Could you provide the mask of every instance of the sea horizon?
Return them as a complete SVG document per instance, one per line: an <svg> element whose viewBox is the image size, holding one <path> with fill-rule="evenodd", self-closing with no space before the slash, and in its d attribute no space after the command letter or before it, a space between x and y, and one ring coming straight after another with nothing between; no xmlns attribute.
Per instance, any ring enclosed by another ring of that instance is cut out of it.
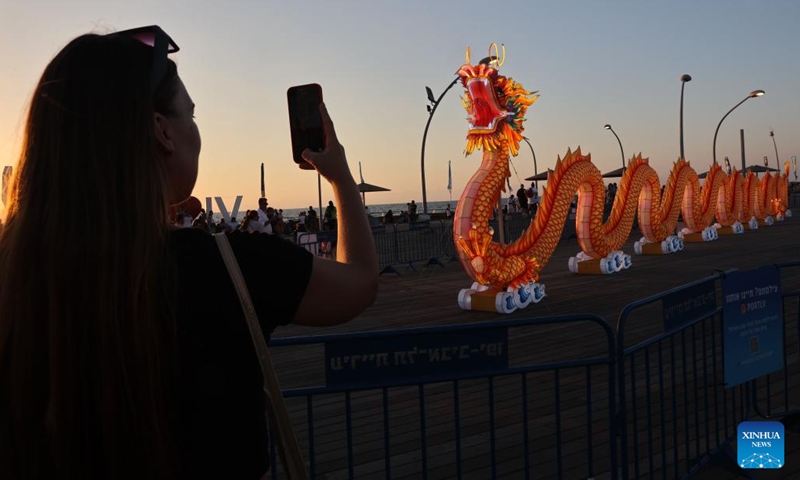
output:
<svg viewBox="0 0 800 480"><path fill-rule="evenodd" d="M391 210L396 217L401 211L407 211L407 203L387 203L383 204L377 204L367 205L370 215L377 217L382 217L387 211ZM452 211L454 212L459 201L455 199L454 200L432 201L427 201L428 209L428 214L444 212L449 203ZM308 211L308 207L297 207L295 208L283 208L283 216L285 220L289 220L298 218L300 213ZM231 215L236 217L237 221L241 221L247 208L240 210ZM212 219L217 222L221 217L221 213L217 211L213 211ZM415 202L417 206L417 214L423 214L423 206L421 202ZM312 205L319 215L321 215L327 204L322 205L322 212L319 211L319 205Z"/></svg>

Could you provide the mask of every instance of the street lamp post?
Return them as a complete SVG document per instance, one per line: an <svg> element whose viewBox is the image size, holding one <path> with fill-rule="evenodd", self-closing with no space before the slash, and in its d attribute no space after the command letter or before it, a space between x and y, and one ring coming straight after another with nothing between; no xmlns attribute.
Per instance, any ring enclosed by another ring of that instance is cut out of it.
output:
<svg viewBox="0 0 800 480"><path fill-rule="evenodd" d="M609 130L612 132L618 141L620 148L622 160L622 164L623 170L625 167L625 158L623 148L621 142L621 141L616 133L610 124L606 124L605 126L604 124L604 129Z"/></svg>
<svg viewBox="0 0 800 480"><path fill-rule="evenodd" d="M446 88L438 98L434 99L433 92L429 87L425 87L430 104L427 107L429 115L424 131L421 150L421 171L422 193L423 214L427 216L427 197L426 190L425 167L425 149L428 130L434 114L440 102L446 93L459 81L460 77L458 75Z"/></svg>
<svg viewBox="0 0 800 480"><path fill-rule="evenodd" d="M680 110L680 158L685 160L684 151L684 140L683 117L684 91L685 83L691 81L692 77L687 74L681 75L681 87Z"/></svg>
<svg viewBox="0 0 800 480"><path fill-rule="evenodd" d="M423 214L427 216L427 198L425 172L425 149L428 130L434 114L445 94L460 80L460 76L457 75L455 79L450 83L438 98L434 98L432 90L426 86L427 97L430 103L427 107L429 115L424 131L421 149L421 174L422 192ZM490 56L482 59L479 64L488 64L498 58L495 56Z"/></svg>
<svg viewBox="0 0 800 480"><path fill-rule="evenodd" d="M770 130L770 137L772 137L776 155L776 166L778 170L779 173L780 171L780 162L776 143L773 130Z"/></svg>
<svg viewBox="0 0 800 480"><path fill-rule="evenodd" d="M532 153L534 165L534 176L538 175L538 170L536 158L534 150L528 138L526 137L522 137L523 139L528 145ZM538 190L538 180L534 181Z"/></svg>
<svg viewBox="0 0 800 480"><path fill-rule="evenodd" d="M714 137L713 144L713 161L714 165L717 165L716 156L716 145L717 135L719 130L722 123L729 114L739 106L750 98L759 97L764 96L765 92L762 90L754 90L746 97L729 110L722 118L717 126Z"/></svg>

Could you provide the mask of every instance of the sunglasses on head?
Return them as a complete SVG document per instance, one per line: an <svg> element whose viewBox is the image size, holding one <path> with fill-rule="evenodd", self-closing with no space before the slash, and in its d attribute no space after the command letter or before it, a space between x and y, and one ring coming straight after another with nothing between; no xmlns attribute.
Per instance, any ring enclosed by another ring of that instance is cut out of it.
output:
<svg viewBox="0 0 800 480"><path fill-rule="evenodd" d="M167 72L167 58L168 54L178 52L179 48L175 42L159 26L153 25L116 32L115 35L121 35L135 39L139 41L143 44L153 48L153 60L150 72L150 89L153 93L158 85L165 76Z"/></svg>

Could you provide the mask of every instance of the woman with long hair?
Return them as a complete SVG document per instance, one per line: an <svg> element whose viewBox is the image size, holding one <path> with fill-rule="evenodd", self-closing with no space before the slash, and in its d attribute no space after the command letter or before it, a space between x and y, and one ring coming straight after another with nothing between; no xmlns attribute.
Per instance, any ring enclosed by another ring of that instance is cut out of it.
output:
<svg viewBox="0 0 800 480"><path fill-rule="evenodd" d="M168 223L168 208L190 197L197 175L201 139L194 118L194 104L167 53L178 50L174 41L156 26L105 35L84 34L67 44L44 69L29 107L22 152L12 180L4 227L0 235L0 479L54 478L260 478L268 469L267 429L260 367L236 293L213 237L199 229L176 229ZM377 262L374 245L345 156L323 105L326 147L322 153L305 152L305 157L332 185L340 211L339 247L336 261L322 259L274 235L231 233L227 235L244 276L265 337L281 324L332 325L350 320L373 302L377 288ZM269 280L269 271L293 271L278 284ZM213 302L197 302L199 296L214 295Z"/></svg>

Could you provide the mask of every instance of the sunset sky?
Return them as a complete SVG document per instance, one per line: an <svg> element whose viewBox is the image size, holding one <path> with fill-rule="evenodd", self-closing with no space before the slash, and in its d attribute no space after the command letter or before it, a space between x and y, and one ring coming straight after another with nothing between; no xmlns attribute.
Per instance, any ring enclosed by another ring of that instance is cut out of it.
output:
<svg viewBox="0 0 800 480"><path fill-rule="evenodd" d="M775 166L775 150L768 131L774 129L781 162L800 154L800 62L797 23L800 18L800 2L755 0L552 2L514 1L268 1L88 1L0 0L0 166L16 164L25 112L32 91L45 65L72 37L91 31L103 33L158 23L182 48L173 58L194 101L203 143L195 197L223 196L230 207L237 193L245 196L242 208L256 208L260 163L265 163L269 204L288 209L317 203L317 175L297 168L292 161L286 100L288 86L319 82L357 181L359 160L367 182L390 188L392 192L367 194L369 204L421 202L420 147L427 117L425 85L438 96L454 77L470 45L474 62L487 55L491 42L506 45L506 61L499 71L542 95L528 111L525 133L532 141L540 172L554 166L557 156L580 146L603 173L622 166L618 141L602 125L610 123L622 141L626 158L641 151L663 180L679 153L679 104L682 73L694 77L685 87L685 155L699 173L711 164L714 132L724 114L755 89L766 90L765 97L748 100L724 121L717 140L717 159L729 156L734 166L741 166L739 129L745 129L747 164L760 164L764 155ZM447 162L452 159L454 199L480 163L480 152L463 157L467 128L458 85L445 96L432 121L426 148L427 201L447 200ZM533 159L527 145L513 161L511 184L534 173ZM323 186L323 203L331 198L331 189Z"/></svg>

